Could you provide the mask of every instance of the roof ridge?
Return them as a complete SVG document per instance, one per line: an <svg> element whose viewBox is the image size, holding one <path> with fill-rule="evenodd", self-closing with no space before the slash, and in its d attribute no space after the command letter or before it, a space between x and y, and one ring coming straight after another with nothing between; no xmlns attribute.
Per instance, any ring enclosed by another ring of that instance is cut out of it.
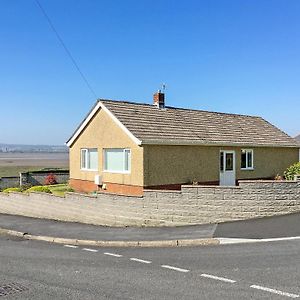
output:
<svg viewBox="0 0 300 300"><path fill-rule="evenodd" d="M226 115L238 116L254 118L258 118L263 119L262 117L254 115L243 114L235 113L220 112L216 111L212 111L200 109L187 108L170 106L165 106L165 108L167 108L177 110L184 110L189 111L202 112L215 114ZM156 107L152 104L140 102L137 102L125 100L113 99L99 99L96 101L100 102L105 101L110 102L130 104L147 106L152 107Z"/></svg>

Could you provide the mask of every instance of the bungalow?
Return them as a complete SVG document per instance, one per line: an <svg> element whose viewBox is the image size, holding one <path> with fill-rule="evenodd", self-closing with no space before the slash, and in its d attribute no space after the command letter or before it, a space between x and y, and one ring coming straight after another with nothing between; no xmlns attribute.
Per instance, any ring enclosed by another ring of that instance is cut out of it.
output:
<svg viewBox="0 0 300 300"><path fill-rule="evenodd" d="M179 189L181 185L193 182L205 184L235 185L238 179L270 179L283 172L289 166L299 160L299 153L300 143L260 117L171 107L165 105L165 98L163 92L154 93L153 104L143 104L124 101L98 100L94 106L67 142L70 149L70 185L77 191L92 191L101 190L114 193L133 195L141 195L144 188L167 189Z"/></svg>

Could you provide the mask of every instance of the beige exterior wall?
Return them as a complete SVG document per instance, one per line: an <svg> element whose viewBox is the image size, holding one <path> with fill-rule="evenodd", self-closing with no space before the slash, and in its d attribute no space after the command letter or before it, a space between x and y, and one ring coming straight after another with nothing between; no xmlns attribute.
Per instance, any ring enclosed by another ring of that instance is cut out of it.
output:
<svg viewBox="0 0 300 300"><path fill-rule="evenodd" d="M70 148L70 178L75 179L86 180L94 182L94 178L96 174L102 175L103 181L108 182L129 185L143 186L143 148L135 144L133 141L119 126L107 113L100 109L93 118ZM130 174L126 174L103 172L103 148L127 148L131 149L131 170ZM98 171L84 171L80 169L80 148L98 148Z"/></svg>
<svg viewBox="0 0 300 300"><path fill-rule="evenodd" d="M299 160L299 148L252 148L254 152L254 170L241 170L241 156L240 158L241 147L223 147L201 146L152 146L148 145L144 147L144 186L150 186L163 185L192 182L194 180L200 182L204 182L219 181L219 154L220 150L235 150L236 156L236 179L272 178L277 174L282 175L285 169L290 165Z"/></svg>
<svg viewBox="0 0 300 300"><path fill-rule="evenodd" d="M220 150L234 150L236 154L236 179L274 178L276 174L282 175L284 170L290 165L299 160L299 148L252 148L254 151L254 170L241 170L241 147L186 146L166 146L150 145L138 146L119 126L106 112L100 109L79 136L70 148L70 178L73 179L94 182L94 178L96 174L102 175L103 182L142 187L186 183L194 181L203 182L215 182L219 181L219 156ZM103 148L131 148L131 170L130 174L113 173L103 172ZM80 150L83 148L98 148L98 171L88 171L80 169Z"/></svg>

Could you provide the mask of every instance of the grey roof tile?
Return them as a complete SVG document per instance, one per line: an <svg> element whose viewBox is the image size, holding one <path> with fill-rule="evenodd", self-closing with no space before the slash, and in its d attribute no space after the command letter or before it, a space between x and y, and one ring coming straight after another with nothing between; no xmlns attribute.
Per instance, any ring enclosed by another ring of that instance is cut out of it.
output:
<svg viewBox="0 0 300 300"><path fill-rule="evenodd" d="M229 144L261 146L278 146L295 147L300 146L296 140L292 138L282 131L260 117L234 114L222 113L188 109L169 107L168 106L164 109L160 109L155 106L148 104L144 104L122 101L107 100L101 99L100 101L133 135L144 143L174 143L183 144L187 143L206 144Z"/></svg>

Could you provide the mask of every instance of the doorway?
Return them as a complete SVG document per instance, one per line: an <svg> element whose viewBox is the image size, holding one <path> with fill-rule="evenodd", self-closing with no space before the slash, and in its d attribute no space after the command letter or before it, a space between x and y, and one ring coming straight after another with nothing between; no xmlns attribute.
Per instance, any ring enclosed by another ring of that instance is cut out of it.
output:
<svg viewBox="0 0 300 300"><path fill-rule="evenodd" d="M235 186L236 182L235 165L235 151L227 150L221 150L220 153L220 185L223 186Z"/></svg>

